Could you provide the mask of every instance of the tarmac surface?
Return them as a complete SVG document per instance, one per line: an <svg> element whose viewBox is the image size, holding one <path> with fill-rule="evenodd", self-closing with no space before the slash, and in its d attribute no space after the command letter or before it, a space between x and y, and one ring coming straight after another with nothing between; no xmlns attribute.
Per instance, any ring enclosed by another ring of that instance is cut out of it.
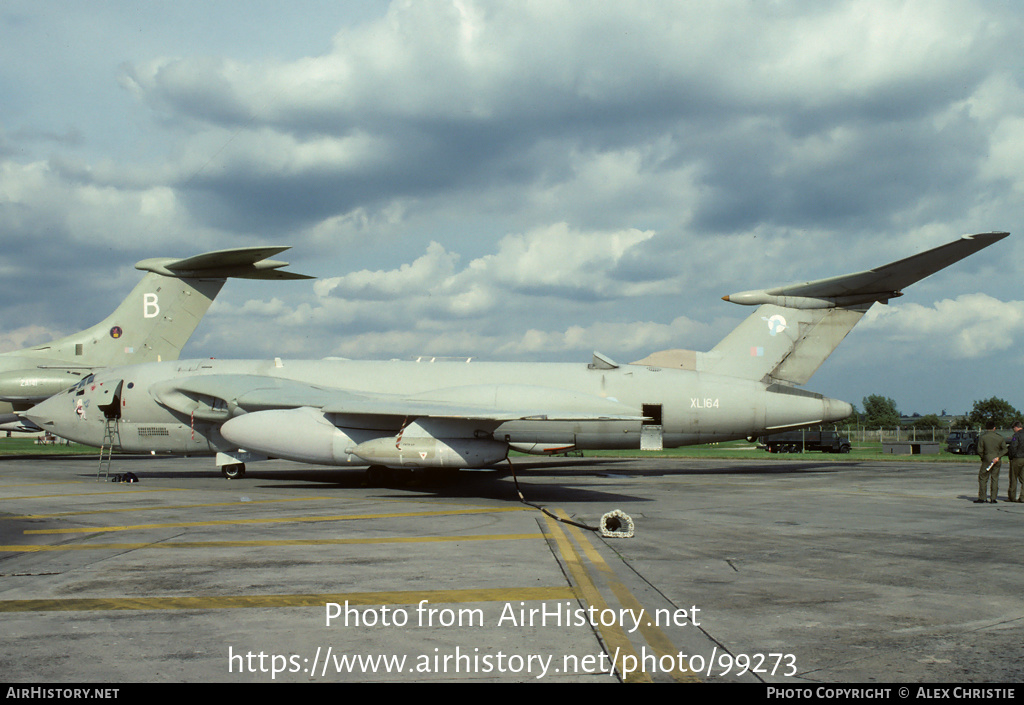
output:
<svg viewBox="0 0 1024 705"><path fill-rule="evenodd" d="M1021 652L1024 504L975 504L977 462L967 457L962 464L838 462L825 456L773 457L758 454L749 460L518 459L515 466L526 500L590 526L617 508L635 521L634 538L603 538L595 532L560 523L519 502L508 470L473 472L391 488L366 487L362 470L314 468L280 461L253 464L243 480L223 480L209 458L115 457L111 473L135 472L138 484L96 481L96 457L43 457L0 459L0 683L480 681L626 682L867 683L1015 683L1024 680Z"/></svg>

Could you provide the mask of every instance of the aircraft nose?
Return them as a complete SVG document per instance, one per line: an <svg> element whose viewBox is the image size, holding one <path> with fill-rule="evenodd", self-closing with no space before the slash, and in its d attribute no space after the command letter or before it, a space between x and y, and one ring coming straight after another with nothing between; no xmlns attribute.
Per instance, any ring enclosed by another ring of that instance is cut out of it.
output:
<svg viewBox="0 0 1024 705"><path fill-rule="evenodd" d="M27 411L19 414L22 418L27 419L41 429L55 431L57 427L59 400L55 397L51 397L33 407Z"/></svg>

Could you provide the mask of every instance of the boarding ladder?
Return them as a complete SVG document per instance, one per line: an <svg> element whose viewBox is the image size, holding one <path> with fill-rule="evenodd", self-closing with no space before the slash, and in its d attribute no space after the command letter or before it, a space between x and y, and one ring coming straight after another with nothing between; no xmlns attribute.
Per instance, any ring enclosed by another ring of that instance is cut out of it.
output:
<svg viewBox="0 0 1024 705"><path fill-rule="evenodd" d="M119 442L119 430L117 418L105 418L104 437L100 448L99 463L96 479L98 481L102 472L104 479L108 478L112 457L112 452L115 442Z"/></svg>

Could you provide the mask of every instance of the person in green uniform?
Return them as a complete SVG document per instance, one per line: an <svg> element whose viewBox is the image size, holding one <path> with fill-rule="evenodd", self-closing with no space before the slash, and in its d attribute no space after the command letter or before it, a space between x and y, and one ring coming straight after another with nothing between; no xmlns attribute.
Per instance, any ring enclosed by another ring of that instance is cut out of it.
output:
<svg viewBox="0 0 1024 705"><path fill-rule="evenodd" d="M978 440L978 453L981 458L981 464L978 477L979 485L979 495L975 503L986 503L985 494L986 484L989 484L989 503L997 503L998 483L1001 466L1001 457L1009 452L1005 438L995 430L995 423L992 423L990 429L980 436Z"/></svg>
<svg viewBox="0 0 1024 705"><path fill-rule="evenodd" d="M1024 424L1019 420L1012 423L1014 434L1008 445L1009 469L1009 479L1008 502L1024 503L1024 429ZM1018 484L1020 488L1018 493Z"/></svg>

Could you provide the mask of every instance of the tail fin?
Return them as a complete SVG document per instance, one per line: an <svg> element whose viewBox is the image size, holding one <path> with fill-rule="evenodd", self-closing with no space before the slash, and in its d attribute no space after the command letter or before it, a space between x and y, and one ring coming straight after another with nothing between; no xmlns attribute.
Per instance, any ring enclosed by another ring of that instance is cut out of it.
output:
<svg viewBox="0 0 1024 705"><path fill-rule="evenodd" d="M108 318L90 328L53 342L6 354L10 356L39 358L36 364L88 368L176 359L228 277L263 279L307 279L312 277L278 270L288 264L267 259L288 247L248 247L211 252L184 259L162 258L142 260L135 267L149 272Z"/></svg>
<svg viewBox="0 0 1024 705"><path fill-rule="evenodd" d="M767 382L781 382L797 385L805 384L863 316L871 304L861 305L856 308L796 309L767 304L761 306L709 352L704 354L704 369L713 373Z"/></svg>
<svg viewBox="0 0 1024 705"><path fill-rule="evenodd" d="M1006 237L1010 233L994 232L964 236L955 241L908 258L866 271L819 280L728 295L723 300L745 305L759 305L758 309L709 352L665 351L651 355L640 363L675 366L729 376L795 385L805 384L873 304L901 296L904 288Z"/></svg>

